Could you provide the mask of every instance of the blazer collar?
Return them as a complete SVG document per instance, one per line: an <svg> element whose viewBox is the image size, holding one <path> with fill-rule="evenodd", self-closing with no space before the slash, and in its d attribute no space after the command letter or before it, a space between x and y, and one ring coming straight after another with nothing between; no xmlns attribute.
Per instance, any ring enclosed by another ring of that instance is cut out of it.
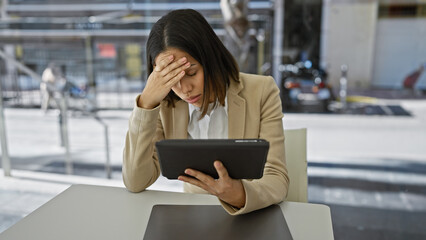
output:
<svg viewBox="0 0 426 240"><path fill-rule="evenodd" d="M186 139L188 138L188 134L189 112L188 103L182 100L175 102L175 106L172 110L172 114L173 124L172 128L173 130L173 134L174 138L179 139Z"/></svg>
<svg viewBox="0 0 426 240"><path fill-rule="evenodd" d="M244 138L245 123L246 115L246 104L245 99L238 95L244 87L240 76L239 83L231 80L230 85L228 91L228 97L227 101L228 105L228 138L232 139L239 138Z"/></svg>

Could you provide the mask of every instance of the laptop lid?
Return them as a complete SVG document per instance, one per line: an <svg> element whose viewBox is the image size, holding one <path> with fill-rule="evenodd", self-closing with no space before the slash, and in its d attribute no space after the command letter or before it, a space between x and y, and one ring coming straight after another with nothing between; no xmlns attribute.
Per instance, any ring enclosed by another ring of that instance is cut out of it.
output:
<svg viewBox="0 0 426 240"><path fill-rule="evenodd" d="M144 240L171 240L169 239L181 240L199 239L206 240L214 240L218 239L223 240L257 240L261 239L276 240L293 240L280 207L275 205L243 215L233 216L229 215L220 205L155 205L152 210L144 237Z"/></svg>

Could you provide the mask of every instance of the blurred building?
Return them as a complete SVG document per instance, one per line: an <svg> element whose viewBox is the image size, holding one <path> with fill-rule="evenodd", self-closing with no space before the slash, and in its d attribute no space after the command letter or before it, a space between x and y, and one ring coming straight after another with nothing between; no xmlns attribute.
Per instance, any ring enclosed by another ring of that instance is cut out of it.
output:
<svg viewBox="0 0 426 240"><path fill-rule="evenodd" d="M321 36L320 65L329 71L329 77L333 84L337 85L341 75L340 66L345 63L349 67L348 78L348 87L355 87L364 88L368 87L401 89L404 78L411 73L419 68L419 66L426 63L426 1L422 0L323 0ZM414 88L426 89L426 74L422 74Z"/></svg>
<svg viewBox="0 0 426 240"><path fill-rule="evenodd" d="M55 61L63 69L65 77L76 85L93 93L106 92L116 94L141 91L147 78L144 47L151 25L169 10L180 8L192 8L201 12L223 40L226 33L219 0L157 0L93 0L89 1L43 0L3 0L1 4L0 39L0 48L8 56L22 63L40 75L49 62ZM286 64L309 60L314 68L321 68L327 71L331 84L337 88L341 74L341 65L348 65L348 87L368 88L372 87L401 89L404 78L426 62L426 0L285 0L284 27L282 62ZM272 44L274 32L274 1L266 0L248 1L249 41L251 45L248 49L250 54L241 70L247 72L263 74L271 74L274 51ZM37 105L39 82L21 71L8 61L0 58L0 72L5 99L14 100L16 104ZM415 88L426 89L426 73L421 76Z"/></svg>
<svg viewBox="0 0 426 240"><path fill-rule="evenodd" d="M55 62L61 67L67 80L95 95L101 92L105 93L140 92L144 86L147 76L145 58L145 43L152 25L163 15L172 9L185 8L192 8L202 12L221 39L225 35L224 24L219 1L204 0L198 1L175 1L161 0L157 1L143 0L94 0L90 1L40 0L3 0L1 8L2 18L0 22L0 47L6 55L22 63L40 75L50 62ZM252 40L250 63L243 71L257 73L265 62L271 62L271 37L273 4L267 0L258 0L249 3L250 36ZM0 59L0 73L2 77L3 91L6 99L16 99L15 103L26 105L37 105L39 82L22 72L7 60ZM260 33L266 41L258 42L257 38ZM257 61L260 54L262 61Z"/></svg>

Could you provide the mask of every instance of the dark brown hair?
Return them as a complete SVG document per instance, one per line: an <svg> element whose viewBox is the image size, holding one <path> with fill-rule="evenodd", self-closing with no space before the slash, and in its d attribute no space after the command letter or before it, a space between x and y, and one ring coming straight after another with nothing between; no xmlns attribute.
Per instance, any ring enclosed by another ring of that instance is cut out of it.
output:
<svg viewBox="0 0 426 240"><path fill-rule="evenodd" d="M239 68L234 58L223 44L205 18L197 11L190 9L176 10L170 12L164 16L154 24L149 35L146 47L148 75L152 72L155 64L155 58L162 52L171 47L176 48L189 54L200 63L204 71L204 86L202 110L201 118L205 116L208 110L209 101L212 94L221 105L225 105L226 89L231 80L239 82ZM164 100L170 105L174 107L174 102L181 99L171 90Z"/></svg>

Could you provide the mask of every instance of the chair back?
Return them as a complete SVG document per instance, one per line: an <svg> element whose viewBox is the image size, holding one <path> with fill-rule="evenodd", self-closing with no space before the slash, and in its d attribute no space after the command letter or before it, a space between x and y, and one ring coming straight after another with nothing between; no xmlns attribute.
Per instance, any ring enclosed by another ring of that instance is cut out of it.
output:
<svg viewBox="0 0 426 240"><path fill-rule="evenodd" d="M301 129L289 129L284 131L285 138L286 164L290 181L288 193L286 200L296 202L308 202L307 191L308 182L307 173L307 147L306 143L307 133L307 128Z"/></svg>

